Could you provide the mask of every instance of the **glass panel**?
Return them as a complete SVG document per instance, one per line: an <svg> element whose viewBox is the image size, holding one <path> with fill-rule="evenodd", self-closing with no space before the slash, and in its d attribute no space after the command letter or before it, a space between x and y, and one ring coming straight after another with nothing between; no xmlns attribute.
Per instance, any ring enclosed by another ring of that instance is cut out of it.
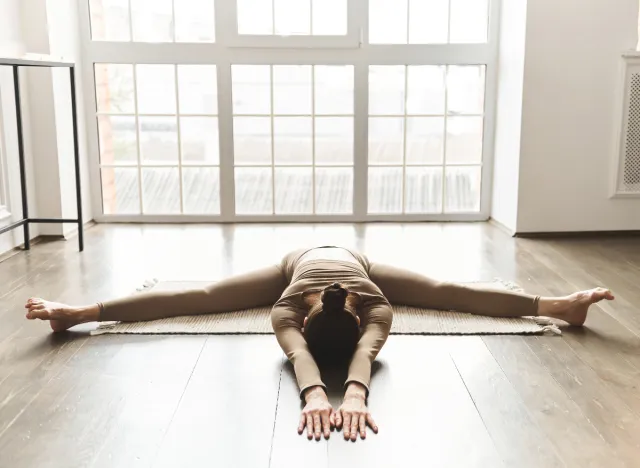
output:
<svg viewBox="0 0 640 468"><path fill-rule="evenodd" d="M488 19L488 12L489 0L451 0L450 43L483 43L487 42Z"/></svg>
<svg viewBox="0 0 640 468"><path fill-rule="evenodd" d="M439 66L408 66L407 87L407 114L416 114L423 115L427 114L443 115L445 110L445 67Z"/></svg>
<svg viewBox="0 0 640 468"><path fill-rule="evenodd" d="M272 168L235 168L235 192L236 214L246 215L249 214L272 214Z"/></svg>
<svg viewBox="0 0 640 468"><path fill-rule="evenodd" d="M273 9L272 0L237 0L237 10L238 34L268 35L273 35Z"/></svg>
<svg viewBox="0 0 640 468"><path fill-rule="evenodd" d="M405 104L405 66L369 66L369 115L399 115L404 114Z"/></svg>
<svg viewBox="0 0 640 468"><path fill-rule="evenodd" d="M142 163L153 164L178 164L177 126L175 117L139 117L140 154Z"/></svg>
<svg viewBox="0 0 640 468"><path fill-rule="evenodd" d="M368 214L401 213L402 209L402 183L403 171L401 167L370 167L368 179Z"/></svg>
<svg viewBox="0 0 640 468"><path fill-rule="evenodd" d="M446 174L445 212L478 212L480 208L481 167L446 167Z"/></svg>
<svg viewBox="0 0 640 468"><path fill-rule="evenodd" d="M311 26L310 0L274 0L275 28L275 35L309 35Z"/></svg>
<svg viewBox="0 0 640 468"><path fill-rule="evenodd" d="M441 167L406 167L406 174L405 199L405 213L438 213L442 212L442 178L443 172Z"/></svg>
<svg viewBox="0 0 640 468"><path fill-rule="evenodd" d="M373 117L369 119L369 142L368 146L369 164L402 164L403 158L404 122L404 118L387 118L383 117L377 118Z"/></svg>
<svg viewBox="0 0 640 468"><path fill-rule="evenodd" d="M312 200L312 168L275 168L275 210L276 214L311 214L313 209Z"/></svg>
<svg viewBox="0 0 640 468"><path fill-rule="evenodd" d="M93 40L118 41L130 41L129 15L128 0L90 0L91 32Z"/></svg>
<svg viewBox="0 0 640 468"><path fill-rule="evenodd" d="M183 167L182 171L183 177L183 195L184 213L189 214L220 214L220 180L219 169L215 167L199 168L193 168Z"/></svg>
<svg viewBox="0 0 640 468"><path fill-rule="evenodd" d="M447 74L447 97L448 113L453 114L482 114L484 110L485 82L485 66L449 66Z"/></svg>
<svg viewBox="0 0 640 468"><path fill-rule="evenodd" d="M273 66L273 114L300 114L311 115L312 110L311 65L292 65L290 66Z"/></svg>
<svg viewBox="0 0 640 468"><path fill-rule="evenodd" d="M321 164L332 165L349 165L353 164L353 130L353 118L349 117L315 117L315 163L321 165Z"/></svg>
<svg viewBox="0 0 640 468"><path fill-rule="evenodd" d="M174 65L136 65L136 71L138 110L139 114L175 114L176 110L175 81L175 74Z"/></svg>
<svg viewBox="0 0 640 468"><path fill-rule="evenodd" d="M133 40L137 42L173 42L173 29L172 0L131 0L133 36Z"/></svg>
<svg viewBox="0 0 640 468"><path fill-rule="evenodd" d="M178 65L179 104L181 114L217 114L217 86L216 65Z"/></svg>
<svg viewBox="0 0 640 468"><path fill-rule="evenodd" d="M218 117L180 117L181 144L182 148L182 160L183 164L211 164L215 165L219 164Z"/></svg>
<svg viewBox="0 0 640 468"><path fill-rule="evenodd" d="M477 163L481 162L482 157L483 127L483 117L450 117L447 121L447 139L446 160L447 164L458 164Z"/></svg>
<svg viewBox="0 0 640 468"><path fill-rule="evenodd" d="M312 0L312 35L347 35L347 0Z"/></svg>
<svg viewBox="0 0 640 468"><path fill-rule="evenodd" d="M100 152L100 164L131 163L137 163L137 141L135 117L117 116L104 116L98 116L98 121Z"/></svg>
<svg viewBox="0 0 640 468"><path fill-rule="evenodd" d="M273 122L274 126L274 156L275 164L291 165L306 164L311 164L312 160L312 121L311 117L276 117Z"/></svg>
<svg viewBox="0 0 640 468"><path fill-rule="evenodd" d="M316 214L351 214L353 211L353 168L316 168Z"/></svg>
<svg viewBox="0 0 640 468"><path fill-rule="evenodd" d="M354 88L354 83L353 66L349 65L340 65L336 66L314 66L315 80L315 114L325 114L334 115L353 114Z"/></svg>
<svg viewBox="0 0 640 468"><path fill-rule="evenodd" d="M138 182L138 170L135 168L102 168L101 172L102 178L102 193L104 214L140 214L140 206Z"/></svg>
<svg viewBox="0 0 640 468"><path fill-rule="evenodd" d="M176 42L213 42L215 38L214 0L178 0L174 1L175 21L175 38Z"/></svg>
<svg viewBox="0 0 640 468"><path fill-rule="evenodd" d="M436 44L447 43L448 30L448 8L449 4L448 0L410 0L409 9L409 43L414 44Z"/></svg>
<svg viewBox="0 0 640 468"><path fill-rule="evenodd" d="M143 208L143 214L175 214L180 213L179 173L178 168L142 168Z"/></svg>
<svg viewBox="0 0 640 468"><path fill-rule="evenodd" d="M96 63L95 66L95 75L97 107L98 112L105 113L135 113L134 92L133 65Z"/></svg>
<svg viewBox="0 0 640 468"><path fill-rule="evenodd" d="M271 90L270 65L232 65L232 80L233 110L235 114L271 114Z"/></svg>
<svg viewBox="0 0 640 468"><path fill-rule="evenodd" d="M236 165L267 164L271 164L271 119L266 117L234 117L234 156Z"/></svg>
<svg viewBox="0 0 640 468"><path fill-rule="evenodd" d="M407 0L369 0L369 43L394 44L407 44Z"/></svg>
<svg viewBox="0 0 640 468"><path fill-rule="evenodd" d="M406 123L407 127L406 138L406 164L441 164L443 160L444 144L444 118L438 117L407 117Z"/></svg>

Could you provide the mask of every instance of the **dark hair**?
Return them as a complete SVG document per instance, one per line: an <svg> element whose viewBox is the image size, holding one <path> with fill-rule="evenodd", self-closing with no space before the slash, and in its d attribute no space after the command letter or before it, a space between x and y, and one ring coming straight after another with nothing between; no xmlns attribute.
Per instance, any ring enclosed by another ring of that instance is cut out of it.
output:
<svg viewBox="0 0 640 468"><path fill-rule="evenodd" d="M304 330L304 336L310 351L317 363L338 363L349 360L353 355L360 335L360 331L353 300L356 296L351 293L343 286L338 283L334 283L323 290L320 294L310 295L312 300L306 300L311 307Z"/></svg>

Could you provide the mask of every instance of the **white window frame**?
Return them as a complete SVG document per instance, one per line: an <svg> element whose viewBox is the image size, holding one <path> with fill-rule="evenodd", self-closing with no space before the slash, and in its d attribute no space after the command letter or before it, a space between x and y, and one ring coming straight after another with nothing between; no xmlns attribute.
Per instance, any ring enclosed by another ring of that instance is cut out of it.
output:
<svg viewBox="0 0 640 468"><path fill-rule="evenodd" d="M312 44L313 40L334 40L330 37L294 36L273 39L287 39L278 46L272 44L269 50L255 46L256 39L264 40L263 36L247 36L253 46L237 43L229 29L229 0L215 0L216 43L150 43L91 41L89 0L78 0L82 47L82 80L84 88L88 138L93 211L96 222L315 222L434 221L482 221L490 218L496 101L500 0L490 0L489 8L488 42L479 44L380 45L368 43L368 0L349 0L349 29L352 21L357 26L358 46L353 48L346 39L339 47L320 47ZM221 205L219 215L103 215L94 76L94 63L147 64L192 64L217 65ZM231 64L312 65L354 65L354 162L353 213L348 215L235 215L233 124L231 88ZM481 177L480 211L469 213L415 214L367 214L368 150L368 75L370 65L408 65L485 65L485 101Z"/></svg>

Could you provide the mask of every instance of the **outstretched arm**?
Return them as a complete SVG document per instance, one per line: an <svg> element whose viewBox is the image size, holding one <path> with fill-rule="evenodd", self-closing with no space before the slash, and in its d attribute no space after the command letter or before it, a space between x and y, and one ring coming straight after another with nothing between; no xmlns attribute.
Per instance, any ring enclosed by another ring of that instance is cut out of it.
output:
<svg viewBox="0 0 640 468"><path fill-rule="evenodd" d="M366 405L366 400L369 390L372 364L388 337L392 322L392 308L388 303L373 305L365 309L363 316L363 326L364 330L351 362L347 379L345 395L343 403L336 413L336 427L344 426L344 438L356 441L358 432L363 440L366 436L366 427L367 423L377 434L378 429Z"/></svg>
<svg viewBox="0 0 640 468"><path fill-rule="evenodd" d="M309 350L301 330L303 325L304 315L299 309L293 306L285 306L277 305L273 310L271 315L273 328L278 342L293 366L300 391L300 396L305 400L306 404L300 419L298 430L300 434L307 428L307 435L310 440L314 437L319 440L322 432L327 439L329 438L334 416L332 407L327 398L325 385L322 381L319 369Z"/></svg>

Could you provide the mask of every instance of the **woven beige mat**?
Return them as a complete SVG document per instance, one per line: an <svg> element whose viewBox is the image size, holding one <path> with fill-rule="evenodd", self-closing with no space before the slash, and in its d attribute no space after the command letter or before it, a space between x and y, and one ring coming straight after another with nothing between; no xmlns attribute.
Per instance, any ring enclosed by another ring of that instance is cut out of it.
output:
<svg viewBox="0 0 640 468"><path fill-rule="evenodd" d="M454 335L541 334L547 332L560 334L560 330L546 319L538 317L508 318L495 318L456 312L425 309L403 306L394 306L394 315L391 334L402 335ZM91 333L96 335L105 334L273 334L270 319L270 306L241 311L193 316L184 316L144 322L105 322ZM157 290L168 291L202 287L211 283L199 281L152 281L146 283L139 291ZM472 287L489 287L497 289L514 290L519 289L514 284L498 281L490 283L471 283Z"/></svg>

